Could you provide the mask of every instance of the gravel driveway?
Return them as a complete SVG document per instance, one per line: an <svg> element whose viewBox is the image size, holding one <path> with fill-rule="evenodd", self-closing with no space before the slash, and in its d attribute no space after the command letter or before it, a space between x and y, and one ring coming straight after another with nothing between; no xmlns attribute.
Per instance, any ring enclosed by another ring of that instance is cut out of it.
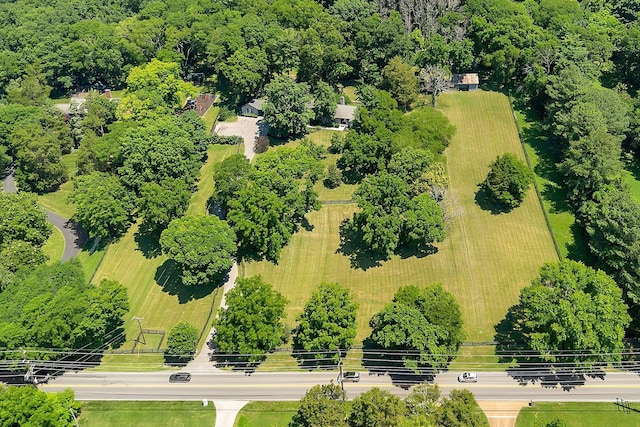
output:
<svg viewBox="0 0 640 427"><path fill-rule="evenodd" d="M262 121L262 117L254 118L250 117L238 116L238 120L235 122L219 122L214 131L218 134L224 136L230 136L235 135L243 137L245 150L244 152L245 156L251 160L255 156L254 147L255 139L261 135L266 135L267 131L267 126Z"/></svg>

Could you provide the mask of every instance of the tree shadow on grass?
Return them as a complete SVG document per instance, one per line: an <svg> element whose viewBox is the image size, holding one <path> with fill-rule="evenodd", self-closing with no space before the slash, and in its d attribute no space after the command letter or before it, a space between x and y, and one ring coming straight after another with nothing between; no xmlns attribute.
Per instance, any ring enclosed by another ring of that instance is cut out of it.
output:
<svg viewBox="0 0 640 427"><path fill-rule="evenodd" d="M220 286L220 282L203 284L195 286L186 286L182 284L181 275L181 270L174 261L169 259L165 261L162 265L157 268L154 279L157 284L162 287L162 291L172 295L177 296L180 304L184 304L190 301L207 297L216 287Z"/></svg>
<svg viewBox="0 0 640 427"><path fill-rule="evenodd" d="M595 366L591 368L580 368L570 361L565 362L551 363L541 359L536 351L529 350L519 327L519 306L511 306L504 319L494 326L496 333L494 338L497 342L496 353L499 357L499 362L511 365L507 370L508 375L517 381L519 385L538 384L545 388L561 388L565 391L584 385L587 377L603 379L605 374L602 366Z"/></svg>
<svg viewBox="0 0 640 427"><path fill-rule="evenodd" d="M419 259L438 253L438 248L432 245L420 245L416 246L412 245L402 245L396 249L395 254L399 256L403 259L414 257Z"/></svg>
<svg viewBox="0 0 640 427"><path fill-rule="evenodd" d="M159 241L159 237L156 233L137 231L134 236L134 239L138 247L138 248L147 259L152 259L158 256L162 253L161 247Z"/></svg>
<svg viewBox="0 0 640 427"><path fill-rule="evenodd" d="M424 367L419 369L417 373L406 367L402 359L403 355L403 351L391 351L381 348L368 338L364 342L362 364L368 370L370 375L388 375L395 386L406 390L415 385L426 383L434 383L436 372L432 367Z"/></svg>
<svg viewBox="0 0 640 427"><path fill-rule="evenodd" d="M363 244L362 234L358 231L351 230L347 225L349 220L345 219L340 226L340 245L335 252L347 256L350 260L351 268L366 270L374 267L378 267L382 266L382 261L389 259L386 255L380 252L372 251Z"/></svg>
<svg viewBox="0 0 640 427"><path fill-rule="evenodd" d="M301 348L294 347L292 354L292 357L296 358L299 367L308 371L321 370L328 370L332 371L338 369L339 366L338 361L337 351L324 353L309 352ZM346 357L346 351L341 351L340 353L341 357Z"/></svg>
<svg viewBox="0 0 640 427"><path fill-rule="evenodd" d="M573 239L571 243L566 246L568 250L567 258L577 261L580 261L588 265L596 265L597 260L591 253L588 246L589 238L582 227L575 221L570 227L570 229Z"/></svg>
<svg viewBox="0 0 640 427"><path fill-rule="evenodd" d="M475 195L475 202L481 209L486 211L490 211L492 215L497 215L511 212L513 208L504 204L496 202L491 196L487 190L480 184L478 186L478 190Z"/></svg>

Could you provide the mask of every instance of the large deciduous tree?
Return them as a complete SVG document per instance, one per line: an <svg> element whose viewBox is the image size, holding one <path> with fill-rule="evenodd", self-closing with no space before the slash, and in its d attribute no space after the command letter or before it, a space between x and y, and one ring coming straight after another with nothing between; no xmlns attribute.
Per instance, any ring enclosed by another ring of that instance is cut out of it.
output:
<svg viewBox="0 0 640 427"><path fill-rule="evenodd" d="M358 305L354 300L348 289L342 288L338 283L324 283L319 286L305 306L302 313L298 318L300 322L295 331L293 341L295 346L304 352L299 356L303 359L315 359L321 364L337 363L341 354L347 351L353 343L356 333L356 327L355 322ZM303 353L309 351L309 355Z"/></svg>
<svg viewBox="0 0 640 427"><path fill-rule="evenodd" d="M199 338L199 332L197 328L188 322L180 322L170 330L167 340L167 345L166 354L170 356L182 358L182 359L189 358L196 352Z"/></svg>
<svg viewBox="0 0 640 427"><path fill-rule="evenodd" d="M576 368L607 362L615 362L620 361L626 327L630 321L626 306L623 301L621 291L611 277L602 271L591 268L573 260L564 260L557 263L547 263L540 270L539 276L532 281L532 285L522 290L518 305L514 311L515 319L514 327L523 339L527 348L535 353L537 358L549 363Z"/></svg>
<svg viewBox="0 0 640 427"><path fill-rule="evenodd" d="M482 186L494 201L504 206L508 209L512 209L520 205L524 199L527 190L533 181L533 174L526 164L520 160L513 154L506 153L498 157L490 166L490 171Z"/></svg>
<svg viewBox="0 0 640 427"><path fill-rule="evenodd" d="M406 408L401 399L387 391L375 387L357 397L353 400L348 420L351 427L367 427L371 426L384 427L396 427L402 422L406 413Z"/></svg>
<svg viewBox="0 0 640 427"><path fill-rule="evenodd" d="M81 406L79 402L75 401L73 391L69 389L58 393L50 393L42 391L35 387L0 386L0 419L3 426L38 426L73 427L77 425L75 418L78 414Z"/></svg>
<svg viewBox="0 0 640 427"><path fill-rule="evenodd" d="M140 191L140 198L138 202L139 208L138 214L143 218L142 228L151 232L158 234L162 232L169 224L174 219L180 217L186 212L191 195L184 180L175 178L166 178L159 183L151 182L143 184Z"/></svg>
<svg viewBox="0 0 640 427"><path fill-rule="evenodd" d="M46 241L52 233L51 226L47 223L45 213L42 208L38 205L36 197L32 194L24 193L13 194L5 193L0 193L0 248L5 247L15 241L21 241L26 242L36 247L41 247Z"/></svg>
<svg viewBox="0 0 640 427"><path fill-rule="evenodd" d="M215 165L214 174L213 178L215 183L214 192L214 197L219 203L223 211L227 211L229 201L235 198L238 192L243 189L248 185L252 169L249 159L242 154L235 154L225 158L223 161Z"/></svg>
<svg viewBox="0 0 640 427"><path fill-rule="evenodd" d="M404 366L417 372L424 368L433 369L439 369L445 366L450 358L458 349L463 339L462 324L460 308L452 295L443 289L441 285L436 284L423 288L409 286L399 289L392 303L384 307L383 310L373 316L370 322L372 329L370 340L379 347L388 350L402 350L408 352L401 357Z"/></svg>
<svg viewBox="0 0 640 427"><path fill-rule="evenodd" d="M117 177L101 172L94 172L88 175L78 177L74 182L74 188L69 199L77 205L77 210L73 217L87 232L90 236L103 239L108 238L115 238L125 233L132 221L134 205L131 193L125 189Z"/></svg>
<svg viewBox="0 0 640 427"><path fill-rule="evenodd" d="M332 383L325 385L317 385L308 390L304 397L300 400L300 404L296 413L289 424L289 427L347 427L346 419L347 415L347 405L345 401L345 395L340 386Z"/></svg>
<svg viewBox="0 0 640 427"><path fill-rule="evenodd" d="M238 279L234 288L227 293L226 300L228 307L220 313L219 318L213 323L217 331L216 342L222 355L232 361L255 363L264 359L265 353L273 350L285 341L286 331L282 319L286 316L285 307L287 300L269 284L265 283L260 275L245 279Z"/></svg>
<svg viewBox="0 0 640 427"><path fill-rule="evenodd" d="M228 272L232 265L236 250L236 237L234 232L225 221L221 220L215 216L190 216L174 219L160 237L160 244L164 252L180 266L182 273L182 281L184 285L203 285L215 282Z"/></svg>
<svg viewBox="0 0 640 427"><path fill-rule="evenodd" d="M308 86L303 83L297 83L287 76L278 76L272 82L265 86L265 90L267 99L263 107L265 120L269 126L269 133L277 138L282 139L304 135L307 131L306 127L309 122L315 115L308 105L311 99Z"/></svg>

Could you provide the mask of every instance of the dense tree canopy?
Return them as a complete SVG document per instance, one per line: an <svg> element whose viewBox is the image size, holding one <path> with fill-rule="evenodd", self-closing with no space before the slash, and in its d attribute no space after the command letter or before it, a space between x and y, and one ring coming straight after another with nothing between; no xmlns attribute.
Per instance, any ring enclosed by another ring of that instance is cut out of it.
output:
<svg viewBox="0 0 640 427"><path fill-rule="evenodd" d="M452 295L436 284L421 288L410 286L400 288L394 297L393 302L384 307L380 312L375 314L370 321L372 332L369 339L381 348L389 350L403 350L408 353L401 356L403 365L408 368L418 372L424 367L436 369L444 368L452 354L456 353L463 339L462 324L460 308Z"/></svg>
<svg viewBox="0 0 640 427"><path fill-rule="evenodd" d="M104 280L97 286L86 283L81 264L75 260L63 264L41 265L32 270L19 270L12 282L0 295L0 350L14 350L20 348L45 349L57 348L62 350L84 348L98 348L108 343L121 332L123 317L129 310L129 303L126 288L116 281ZM64 355L48 352L39 353L35 350L31 357L46 360L55 359ZM24 355L20 352L8 352L7 358L23 359Z"/></svg>
<svg viewBox="0 0 640 427"><path fill-rule="evenodd" d="M235 233L226 222L213 215L206 216L190 216L174 219L160 237L160 244L164 252L181 267L183 284L189 286L210 284L222 278L232 266L236 250L236 240Z"/></svg>
<svg viewBox="0 0 640 427"><path fill-rule="evenodd" d="M143 184L140 190L140 197L138 201L139 208L138 213L142 220L142 228L157 234L161 233L169 224L174 219L180 217L186 212L191 195L187 188L187 184L182 179L170 178L166 178L159 183L151 182Z"/></svg>
<svg viewBox="0 0 640 427"><path fill-rule="evenodd" d="M574 368L609 361L614 362L620 360L623 345L624 331L630 320L621 292L612 278L602 271L593 269L575 261L564 260L558 263L547 263L540 270L539 276L532 281L532 285L522 290L519 303L514 312L515 316L514 328L521 334L527 348L535 352L537 358L553 364L558 363L561 367L571 363Z"/></svg>
<svg viewBox="0 0 640 427"><path fill-rule="evenodd" d="M125 233L132 221L134 205L132 195L115 176L99 172L94 172L88 175L78 177L74 182L74 189L69 199L78 206L73 218L88 232L89 236L103 239L118 237Z"/></svg>
<svg viewBox="0 0 640 427"><path fill-rule="evenodd" d="M339 385L331 383L326 385L317 385L308 390L304 397L300 400L300 404L296 413L289 424L289 427L346 427L347 405L344 399L344 393Z"/></svg>
<svg viewBox="0 0 640 427"><path fill-rule="evenodd" d="M38 204L35 196L27 193L10 194L6 193L0 193L0 249L7 246L14 241L19 241L26 242L36 247L41 247L51 235L52 231L51 226L47 223L45 212Z"/></svg>
<svg viewBox="0 0 640 427"><path fill-rule="evenodd" d="M213 323L217 331L216 340L220 352L231 361L254 363L263 360L265 353L271 351L284 342L286 332L282 320L285 316L285 307L287 300L269 284L265 283L261 276L256 276L245 279L238 279L235 287L226 294L226 300L228 307L221 312L219 318Z"/></svg>
<svg viewBox="0 0 640 427"><path fill-rule="evenodd" d="M371 426L382 427L394 427L399 425L403 419L406 412L406 408L401 399L387 391L374 387L354 399L351 406L351 411L349 415L349 425L353 427L367 427Z"/></svg>
<svg viewBox="0 0 640 427"><path fill-rule="evenodd" d="M33 387L0 386L0 425L4 426L47 427L74 427L78 424L73 420L79 413L81 404L74 400L74 393L70 389L63 392L55 393L45 392Z"/></svg>
<svg viewBox="0 0 640 427"><path fill-rule="evenodd" d="M316 358L320 364L337 363L341 352L345 352L352 346L356 333L356 326L355 322L358 305L354 300L349 291L336 283L324 283L319 286L305 306L302 313L298 318L300 322L295 331L293 341L295 346L306 352L310 352L309 356L303 353L300 358Z"/></svg>
<svg viewBox="0 0 640 427"><path fill-rule="evenodd" d="M276 138L283 139L304 135L307 131L306 127L314 115L308 104L311 100L310 92L308 86L303 83L297 83L287 76L279 76L265 87L267 99L263 107L264 111L264 119L269 126L269 133Z"/></svg>

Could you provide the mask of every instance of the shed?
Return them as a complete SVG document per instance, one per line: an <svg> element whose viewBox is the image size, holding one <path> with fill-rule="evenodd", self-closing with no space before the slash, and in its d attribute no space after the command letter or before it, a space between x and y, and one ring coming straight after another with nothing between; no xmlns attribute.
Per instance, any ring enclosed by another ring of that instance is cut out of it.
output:
<svg viewBox="0 0 640 427"><path fill-rule="evenodd" d="M466 91L474 91L478 89L479 81L479 77L477 73L466 73L462 74L454 74L452 81L456 89Z"/></svg>
<svg viewBox="0 0 640 427"><path fill-rule="evenodd" d="M262 108L265 101L264 99L254 99L248 103L241 106L241 114L244 115L263 116L263 110Z"/></svg>

